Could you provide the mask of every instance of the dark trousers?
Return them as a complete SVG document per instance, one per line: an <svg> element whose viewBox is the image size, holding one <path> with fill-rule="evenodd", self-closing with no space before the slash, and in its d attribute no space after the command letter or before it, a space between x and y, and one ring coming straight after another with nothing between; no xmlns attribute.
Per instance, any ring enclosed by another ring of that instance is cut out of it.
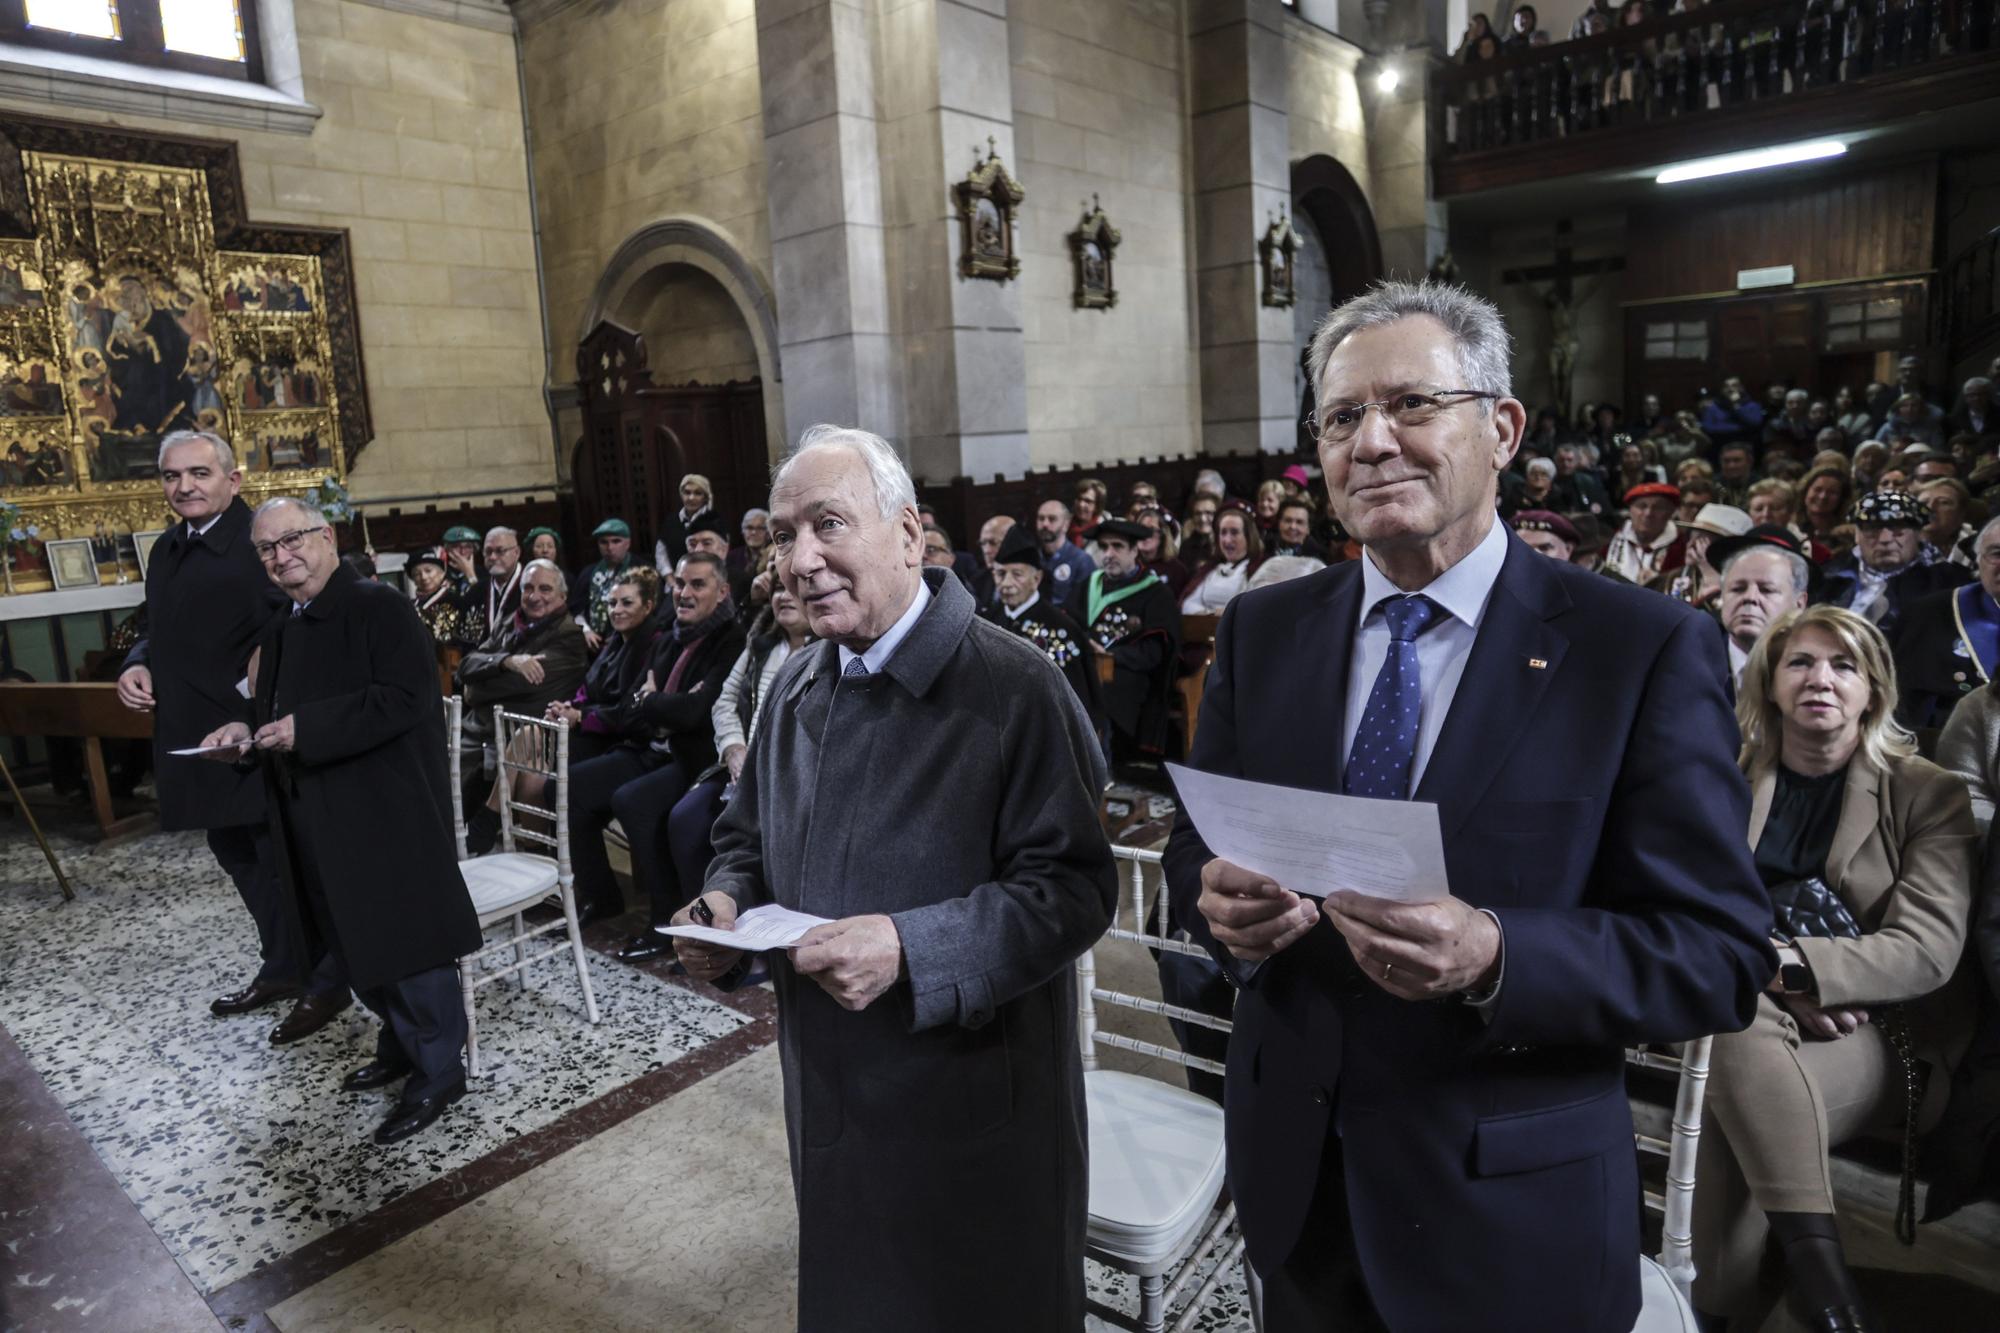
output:
<svg viewBox="0 0 2000 1333"><path fill-rule="evenodd" d="M571 766L569 798L571 857L575 892L580 904L601 903L615 913L623 911L623 899L613 875L603 835L616 813L613 799L620 788L653 772L668 761L662 752L623 744L600 757ZM638 839L629 825L625 826L628 839L636 845Z"/></svg>
<svg viewBox="0 0 2000 1333"><path fill-rule="evenodd" d="M1273 1273L1264 1274L1265 1333L1386 1333L1386 1326L1374 1309L1361 1271L1346 1201L1342 1142L1329 1123L1313 1201L1297 1243L1285 1262Z"/></svg>
<svg viewBox="0 0 2000 1333"><path fill-rule="evenodd" d="M465 1076L461 1055L468 1035L458 968L444 964L388 984L357 992L358 997L381 1022L376 1055L378 1061L410 1064L413 1070L402 1091L402 1100L409 1104L434 1095Z"/></svg>
<svg viewBox="0 0 2000 1333"><path fill-rule="evenodd" d="M664 917L656 917L656 924L663 924L672 914L702 891L708 866L713 858L713 828L724 808L723 795L727 782L726 776L720 775L692 787L674 807L666 820L672 874Z"/></svg>
<svg viewBox="0 0 2000 1333"><path fill-rule="evenodd" d="M686 792L693 776L679 760L673 760L617 788L611 804L629 845L634 887L649 897L651 924L664 926L682 903L678 895L668 841L668 816Z"/></svg>
<svg viewBox="0 0 2000 1333"><path fill-rule="evenodd" d="M253 920L258 934L261 964L256 980L271 985L303 985L308 994L325 999L342 995L348 990L346 972L330 949L322 949L315 960L303 957L306 946L286 929L282 901L283 888L266 825L243 825L208 830L206 836L210 851L235 886Z"/></svg>

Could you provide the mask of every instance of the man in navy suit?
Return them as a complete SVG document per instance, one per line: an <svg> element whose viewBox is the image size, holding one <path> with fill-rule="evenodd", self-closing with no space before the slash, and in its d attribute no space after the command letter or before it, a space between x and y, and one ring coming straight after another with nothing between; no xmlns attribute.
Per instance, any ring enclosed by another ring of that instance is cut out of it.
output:
<svg viewBox="0 0 2000 1333"><path fill-rule="evenodd" d="M1225 1083L1230 1184L1273 1331L1333 1329L1626 1332L1638 1316L1639 1195L1621 1047L1743 1028L1775 971L1770 910L1747 847L1748 791L1738 771L1724 639L1714 620L1685 605L1541 558L1495 520L1495 488L1524 434L1525 409L1509 395L1507 334L1494 307L1454 286L1386 283L1336 309L1311 347L1320 456L1338 517L1368 557L1236 598L1221 621L1191 764L1253 781L1438 805L1451 896L1411 905L1344 892L1321 904L1214 856L1183 817L1165 854L1175 912L1240 987Z"/></svg>

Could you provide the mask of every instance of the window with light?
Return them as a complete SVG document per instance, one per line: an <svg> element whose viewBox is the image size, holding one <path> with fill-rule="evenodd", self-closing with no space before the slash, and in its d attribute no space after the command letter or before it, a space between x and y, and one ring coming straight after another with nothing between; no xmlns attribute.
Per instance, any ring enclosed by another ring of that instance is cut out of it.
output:
<svg viewBox="0 0 2000 1333"><path fill-rule="evenodd" d="M255 29L255 0L0 0L0 40L155 67L177 69L261 82L261 62Z"/></svg>

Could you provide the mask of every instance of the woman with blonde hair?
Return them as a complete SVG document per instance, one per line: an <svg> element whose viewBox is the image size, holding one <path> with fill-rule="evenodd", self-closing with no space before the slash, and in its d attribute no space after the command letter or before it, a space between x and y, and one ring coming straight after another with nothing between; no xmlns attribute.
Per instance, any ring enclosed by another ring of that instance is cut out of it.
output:
<svg viewBox="0 0 2000 1333"><path fill-rule="evenodd" d="M668 579L684 553L691 524L714 506L714 489L708 478L703 474L689 473L680 478L678 489L681 506L678 511L668 516L662 524L655 552L655 567Z"/></svg>
<svg viewBox="0 0 2000 1333"><path fill-rule="evenodd" d="M1964 781L1916 755L1913 738L1893 721L1898 689L1888 643L1872 622L1844 609L1823 605L1783 615L1760 638L1744 668L1737 708L1743 739L1740 761L1752 787L1749 833L1756 865L1773 902L1773 940L1781 963L1748 1030L1714 1037L1708 1095L1711 1126L1699 1142L1693 1235L1696 1308L1742 1329L1760 1329L1779 1295L1764 1259L1770 1238L1779 1243L1789 1312L1811 1331L1858 1333L1880 1327L1862 1306L1836 1230L1827 1150L1868 1130L1901 1129L1905 1171L1897 1229L1913 1237L1914 1137L1941 1114L1951 1074L1971 1039L1975 1010L1971 975L1959 970L1972 902L1975 829Z"/></svg>

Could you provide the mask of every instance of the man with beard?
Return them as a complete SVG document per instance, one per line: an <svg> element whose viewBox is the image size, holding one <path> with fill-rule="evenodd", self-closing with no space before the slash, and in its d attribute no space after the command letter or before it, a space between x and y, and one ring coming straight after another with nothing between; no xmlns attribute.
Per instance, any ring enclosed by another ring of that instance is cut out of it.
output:
<svg viewBox="0 0 2000 1333"><path fill-rule="evenodd" d="M1009 522L990 564L998 605L980 613L983 617L1028 639L1062 671L1100 736L1102 731L1102 702L1095 647L1083 627L1069 614L1040 594L1045 577L1038 543L1021 526Z"/></svg>
<svg viewBox="0 0 2000 1333"><path fill-rule="evenodd" d="M1035 511L1035 535L1043 556L1043 567L1052 602L1066 603L1076 588L1096 569L1091 557L1068 539L1073 512L1062 500L1050 499L1042 502Z"/></svg>
<svg viewBox="0 0 2000 1333"><path fill-rule="evenodd" d="M1104 564L1071 592L1066 611L1085 627L1098 651L1111 655L1115 664L1112 680L1103 690L1104 710L1112 727L1114 754L1118 759L1156 758L1164 752L1167 698L1179 646L1180 610L1165 581L1144 567L1136 548L1150 533L1143 524L1110 518L1094 526L1085 536L1100 547Z"/></svg>
<svg viewBox="0 0 2000 1333"><path fill-rule="evenodd" d="M1708 558L1721 577L1720 620L1729 638L1728 653L1732 680L1739 682L1750 653L1766 628L1783 614L1806 607L1812 568L1799 537L1782 525L1766 524L1756 526L1739 536L1717 539L1709 545Z"/></svg>

